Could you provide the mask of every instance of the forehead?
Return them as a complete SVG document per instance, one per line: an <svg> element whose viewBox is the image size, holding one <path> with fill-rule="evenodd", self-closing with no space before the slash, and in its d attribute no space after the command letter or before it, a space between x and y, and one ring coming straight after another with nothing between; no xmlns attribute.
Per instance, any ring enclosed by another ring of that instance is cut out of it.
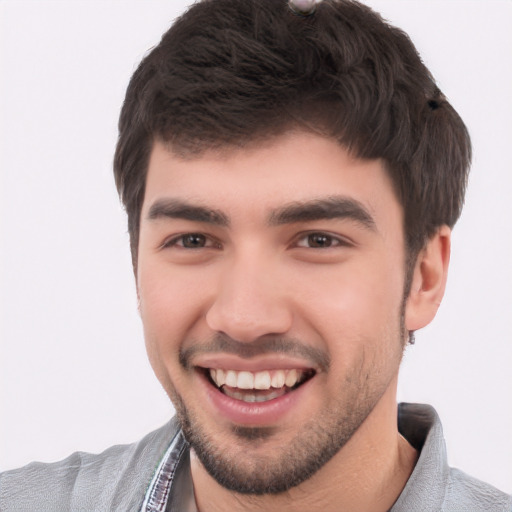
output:
<svg viewBox="0 0 512 512"><path fill-rule="evenodd" d="M264 214L287 203L308 201L331 196L345 196L361 203L375 216L393 214L401 219L402 213L389 176L382 160L364 160L355 157L333 140L306 132L290 132L274 139L248 148L227 149L222 151L208 151L195 158L184 158L172 152L161 142L155 142L151 155L148 169L142 215L143 219L156 202L169 198L182 200L225 211L230 216L244 216Z"/></svg>

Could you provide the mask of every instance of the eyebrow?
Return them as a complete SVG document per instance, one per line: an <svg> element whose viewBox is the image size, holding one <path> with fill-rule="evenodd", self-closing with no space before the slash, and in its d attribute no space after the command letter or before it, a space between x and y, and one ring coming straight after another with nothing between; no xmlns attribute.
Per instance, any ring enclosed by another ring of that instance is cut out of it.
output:
<svg viewBox="0 0 512 512"><path fill-rule="evenodd" d="M329 197L302 202L298 201L286 205L271 212L268 218L268 225L273 226L330 219L348 219L356 222L368 229L376 231L376 224L368 209L357 200L343 196L329 196ZM219 210L192 204L182 200L170 198L158 200L151 206L147 216L150 221L162 218L182 219L197 222L206 223L222 227L227 227L231 224L228 216Z"/></svg>
<svg viewBox="0 0 512 512"><path fill-rule="evenodd" d="M229 219L224 213L218 210L191 204L185 201L174 199L159 199L151 206L147 216L148 220L154 220L164 218L180 219L211 224L223 227L229 226Z"/></svg>
<svg viewBox="0 0 512 512"><path fill-rule="evenodd" d="M330 219L347 219L352 220L373 231L376 231L376 223L372 216L366 207L357 200L343 196L328 196L330 197L302 202L295 202L278 209L272 212L269 218L269 224L275 226L279 225Z"/></svg>

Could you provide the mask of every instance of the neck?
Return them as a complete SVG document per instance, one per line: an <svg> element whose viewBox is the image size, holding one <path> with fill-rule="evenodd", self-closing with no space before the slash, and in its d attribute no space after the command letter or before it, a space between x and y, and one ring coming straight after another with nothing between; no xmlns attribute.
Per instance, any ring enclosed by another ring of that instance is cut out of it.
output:
<svg viewBox="0 0 512 512"><path fill-rule="evenodd" d="M228 490L219 485L206 471L192 452L191 465L197 506L200 512L215 512L229 510L235 512L277 511L284 512L295 510L322 511L356 510L363 512L386 512L391 508L403 489L413 469L417 459L417 454L413 447L399 434L397 427L397 407L394 393L387 397L387 391L375 408L343 448L326 464L308 480L284 493L273 495L256 496L239 494Z"/></svg>

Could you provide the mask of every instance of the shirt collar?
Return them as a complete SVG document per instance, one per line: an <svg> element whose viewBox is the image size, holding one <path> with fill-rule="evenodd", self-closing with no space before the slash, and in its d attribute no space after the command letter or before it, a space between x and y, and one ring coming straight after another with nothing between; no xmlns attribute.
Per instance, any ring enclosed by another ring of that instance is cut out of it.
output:
<svg viewBox="0 0 512 512"><path fill-rule="evenodd" d="M444 438L440 420L434 408L428 405L401 403L398 410L398 428L400 432L414 448L421 452L415 467L402 492L390 512L409 512L413 510L421 510L427 512L441 510L449 479L449 469Z"/></svg>
<svg viewBox="0 0 512 512"><path fill-rule="evenodd" d="M421 452L414 470L401 494L390 512L408 512L412 510L437 511L441 509L449 476L449 468L447 462L446 451L441 424L438 415L431 406L416 404L400 404L398 411L398 428L400 432L414 448ZM190 456L188 444L180 431L172 441L159 463L146 493L140 512L168 512L178 510L182 512L197 512L190 468Z"/></svg>
<svg viewBox="0 0 512 512"><path fill-rule="evenodd" d="M187 442L180 430L167 449L156 469L150 484L146 492L140 512L164 512L168 511L197 512L194 496L190 467L190 455Z"/></svg>

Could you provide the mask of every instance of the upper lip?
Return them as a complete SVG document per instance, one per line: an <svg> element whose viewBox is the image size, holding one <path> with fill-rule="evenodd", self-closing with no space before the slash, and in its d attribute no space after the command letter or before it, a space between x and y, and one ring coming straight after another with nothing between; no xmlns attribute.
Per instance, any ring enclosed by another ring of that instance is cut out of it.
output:
<svg viewBox="0 0 512 512"><path fill-rule="evenodd" d="M256 372L268 370L289 370L293 369L304 370L312 369L317 370L316 366L300 358L296 358L277 353L279 354L268 354L260 356L256 356L249 359L245 359L233 354L212 354L198 355L192 362L192 366L208 369L208 368L230 370Z"/></svg>

